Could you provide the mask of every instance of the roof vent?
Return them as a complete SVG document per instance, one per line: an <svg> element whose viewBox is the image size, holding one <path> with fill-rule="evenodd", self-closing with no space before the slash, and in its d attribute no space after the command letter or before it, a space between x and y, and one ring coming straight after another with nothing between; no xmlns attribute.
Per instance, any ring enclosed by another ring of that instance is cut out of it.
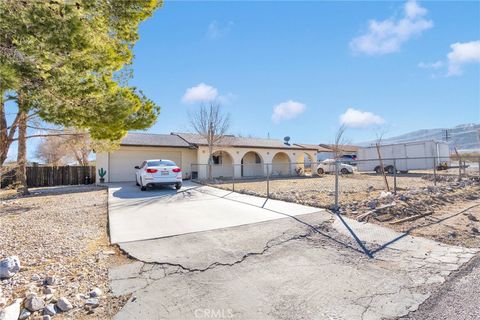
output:
<svg viewBox="0 0 480 320"><path fill-rule="evenodd" d="M289 136L285 136L284 139L284 144L286 145L290 145L289 141L290 141L291 138Z"/></svg>

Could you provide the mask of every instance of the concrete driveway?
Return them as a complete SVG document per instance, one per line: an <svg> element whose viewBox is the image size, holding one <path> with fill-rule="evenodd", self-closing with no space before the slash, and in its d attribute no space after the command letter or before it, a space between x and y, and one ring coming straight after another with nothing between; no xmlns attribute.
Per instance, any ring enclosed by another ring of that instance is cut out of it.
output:
<svg viewBox="0 0 480 320"><path fill-rule="evenodd" d="M124 308L116 315L115 319L328 319L390 319L405 315L417 309L450 274L472 258L478 250L445 245L423 238L402 235L381 226L345 219L368 244L383 243L389 239L400 239L370 259L358 250L344 226L336 217L325 211L294 204L238 194L213 188L187 183L182 190L162 189L140 192L134 185L120 184L110 186L109 206L110 228L113 241L137 261L109 270L110 287L115 295L132 294Z"/></svg>
<svg viewBox="0 0 480 320"><path fill-rule="evenodd" d="M183 187L179 190L167 187L153 189L142 191L132 183L115 183L109 184L109 222L111 243L120 243L159 238L231 227L254 223L321 211L324 210L281 201L271 200L266 202L264 198L240 194L200 185L185 181Z"/></svg>

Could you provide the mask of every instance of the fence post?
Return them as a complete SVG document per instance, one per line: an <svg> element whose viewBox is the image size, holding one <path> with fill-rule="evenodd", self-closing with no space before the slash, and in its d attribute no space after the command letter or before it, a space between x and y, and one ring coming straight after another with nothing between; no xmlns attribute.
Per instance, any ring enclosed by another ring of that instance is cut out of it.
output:
<svg viewBox="0 0 480 320"><path fill-rule="evenodd" d="M233 170L232 179L232 190L234 193L235 189L235 164L232 165Z"/></svg>
<svg viewBox="0 0 480 320"><path fill-rule="evenodd" d="M480 176L480 158L478 158L478 164L479 178ZM480 183L480 180L479 181Z"/></svg>
<svg viewBox="0 0 480 320"><path fill-rule="evenodd" d="M396 196L397 192L397 172L396 163L396 159L393 160L394 172L394 192L393 192Z"/></svg>
<svg viewBox="0 0 480 320"><path fill-rule="evenodd" d="M436 157L434 157L433 160L433 164L434 180L434 186L438 185L437 184L437 173L436 175L437 166Z"/></svg>
<svg viewBox="0 0 480 320"><path fill-rule="evenodd" d="M338 178L339 166L338 160L335 160L335 211L338 211L339 207L339 182Z"/></svg>
<svg viewBox="0 0 480 320"><path fill-rule="evenodd" d="M462 163L461 158L460 156L458 161L459 167L459 175L458 179L461 180L462 174Z"/></svg>
<svg viewBox="0 0 480 320"><path fill-rule="evenodd" d="M268 164L266 164L267 168L267 199L269 199L269 171Z"/></svg>

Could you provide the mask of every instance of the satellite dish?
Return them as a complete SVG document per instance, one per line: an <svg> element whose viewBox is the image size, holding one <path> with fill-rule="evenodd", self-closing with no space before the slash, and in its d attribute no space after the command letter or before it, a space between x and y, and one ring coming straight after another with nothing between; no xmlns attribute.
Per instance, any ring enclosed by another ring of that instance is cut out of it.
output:
<svg viewBox="0 0 480 320"><path fill-rule="evenodd" d="M289 142L291 138L289 136L285 136L284 139L284 143L287 145L289 145Z"/></svg>

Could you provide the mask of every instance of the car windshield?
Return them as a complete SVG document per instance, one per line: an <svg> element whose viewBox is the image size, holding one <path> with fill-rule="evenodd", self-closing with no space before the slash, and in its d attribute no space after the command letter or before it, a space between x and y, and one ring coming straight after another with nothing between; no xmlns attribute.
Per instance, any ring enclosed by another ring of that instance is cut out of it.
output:
<svg viewBox="0 0 480 320"><path fill-rule="evenodd" d="M148 167L167 166L176 166L175 162L168 160L157 160L153 161L148 161L147 164Z"/></svg>

